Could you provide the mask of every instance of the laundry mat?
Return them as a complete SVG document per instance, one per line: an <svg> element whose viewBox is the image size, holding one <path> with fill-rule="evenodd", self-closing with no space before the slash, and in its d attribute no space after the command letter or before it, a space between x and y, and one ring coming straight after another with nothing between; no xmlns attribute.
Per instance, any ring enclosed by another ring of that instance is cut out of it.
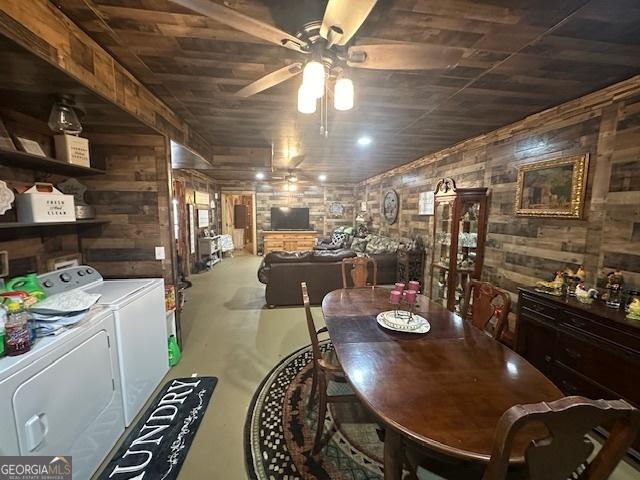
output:
<svg viewBox="0 0 640 480"><path fill-rule="evenodd" d="M136 479L171 480L176 479L204 415L217 381L217 377L189 377L174 379L168 382L154 400L99 476L98 480L127 480Z"/></svg>

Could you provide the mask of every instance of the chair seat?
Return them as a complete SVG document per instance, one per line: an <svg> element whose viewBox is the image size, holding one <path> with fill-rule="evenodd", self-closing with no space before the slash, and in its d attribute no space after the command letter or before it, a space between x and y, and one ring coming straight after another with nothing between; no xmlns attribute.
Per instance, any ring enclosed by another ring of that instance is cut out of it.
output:
<svg viewBox="0 0 640 480"><path fill-rule="evenodd" d="M333 375L334 378L330 379L327 386L327 394L329 397L355 395L345 376L338 373ZM323 359L330 364L334 366L341 367L334 350L329 350L323 353Z"/></svg>
<svg viewBox="0 0 640 480"><path fill-rule="evenodd" d="M338 367L340 367L340 363L335 352L335 350L331 349L322 353L323 358L325 362L329 363L331 365Z"/></svg>
<svg viewBox="0 0 640 480"><path fill-rule="evenodd" d="M354 392L349 383L344 378L344 381L329 380L327 388L327 394L329 397L348 396L353 396Z"/></svg>

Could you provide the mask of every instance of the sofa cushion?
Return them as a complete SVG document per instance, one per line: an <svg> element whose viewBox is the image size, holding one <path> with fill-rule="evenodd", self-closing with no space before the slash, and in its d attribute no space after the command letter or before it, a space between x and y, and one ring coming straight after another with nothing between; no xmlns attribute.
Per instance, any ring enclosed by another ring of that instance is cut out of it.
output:
<svg viewBox="0 0 640 480"><path fill-rule="evenodd" d="M355 237L352 242L351 245L351 249L357 253L361 253L365 252L366 247L368 242L367 242L366 238L361 238Z"/></svg>
<svg viewBox="0 0 640 480"><path fill-rule="evenodd" d="M398 251L399 242L390 238L382 236L376 235L370 235L366 237L367 241L365 252L369 254L394 253Z"/></svg>
<svg viewBox="0 0 640 480"><path fill-rule="evenodd" d="M336 232L334 231L331 236L330 243L333 245L340 246L344 246L349 236L347 233L341 232Z"/></svg>
<svg viewBox="0 0 640 480"><path fill-rule="evenodd" d="M278 263L298 263L311 261L311 258L313 253L312 251L296 252L274 251L269 253L265 256L264 263L267 265Z"/></svg>
<svg viewBox="0 0 640 480"><path fill-rule="evenodd" d="M312 262L320 263L325 262L325 263L334 262L341 262L343 258L348 258L355 257L356 253L351 250L347 249L339 249L341 250L327 251L314 251L313 253Z"/></svg>

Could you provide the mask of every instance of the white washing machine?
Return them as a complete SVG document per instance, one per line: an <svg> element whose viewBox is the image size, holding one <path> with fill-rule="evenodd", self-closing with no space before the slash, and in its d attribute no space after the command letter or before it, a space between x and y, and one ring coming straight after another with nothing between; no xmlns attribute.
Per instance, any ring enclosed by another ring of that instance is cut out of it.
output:
<svg viewBox="0 0 640 480"><path fill-rule="evenodd" d="M38 339L31 351L16 357L0 358L0 455L36 455L73 456L73 479L82 480L89 479L125 430L118 355L115 348L116 338L113 313L109 308L95 306L85 319L75 326L57 335Z"/></svg>
<svg viewBox="0 0 640 480"><path fill-rule="evenodd" d="M167 331L163 280L158 278L140 279L104 280L98 271L88 265L67 268L41 275L40 280L44 290L49 294L80 288L90 293L97 293L101 295L98 304L107 306L113 311L115 322L116 341L119 363L123 402L125 425L129 426L169 369L168 358Z"/></svg>

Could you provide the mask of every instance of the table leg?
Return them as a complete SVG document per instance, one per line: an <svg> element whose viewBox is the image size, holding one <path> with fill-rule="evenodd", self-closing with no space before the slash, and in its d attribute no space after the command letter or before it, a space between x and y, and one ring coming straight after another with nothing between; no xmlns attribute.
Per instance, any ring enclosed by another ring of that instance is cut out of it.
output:
<svg viewBox="0 0 640 480"><path fill-rule="evenodd" d="M385 432L384 455L384 480L401 480L402 476L403 456L404 448L401 435L389 428L387 428Z"/></svg>

